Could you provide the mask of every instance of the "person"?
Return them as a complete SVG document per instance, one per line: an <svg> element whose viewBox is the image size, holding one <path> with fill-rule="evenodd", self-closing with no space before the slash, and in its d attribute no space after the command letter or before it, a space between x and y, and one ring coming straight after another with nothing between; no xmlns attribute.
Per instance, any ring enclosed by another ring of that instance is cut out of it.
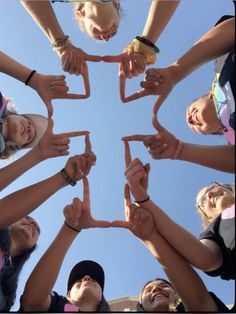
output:
<svg viewBox="0 0 236 314"><path fill-rule="evenodd" d="M121 139L124 141L139 141L143 143L152 157L157 160L162 159L182 160L221 171L231 173L235 173L235 156L234 152L235 148L235 145L205 145L195 144L184 142L178 139L161 125L155 117L155 127L158 132L157 134L146 135L142 134L138 134L127 136L125 136Z"/></svg>
<svg viewBox="0 0 236 314"><path fill-rule="evenodd" d="M69 185L75 186L77 181L81 180L86 175L89 173L91 168L96 162L96 157L91 149L91 144L88 135L85 135L85 141L86 145L84 154L73 156L68 159L64 168L60 171L46 179L12 193L0 199L0 228L5 228L24 217L28 215L52 195L61 189Z"/></svg>
<svg viewBox="0 0 236 314"><path fill-rule="evenodd" d="M136 182L140 182L136 189L133 184L131 191L137 202L141 202L142 206L152 214L156 228L160 233L171 245L175 250L187 260L190 264L212 276L219 276L225 280L235 279L235 233L234 229L235 223L235 199L233 190L216 185L204 188L198 196L197 202L205 213L207 212L209 217L212 217L213 220L206 230L200 235L200 239L195 238L192 234L177 224L156 205L152 202L147 194L147 186L148 168L144 167L141 161L136 158L130 163L126 170L126 178L132 178L133 174L136 173ZM189 250L188 247L194 247L194 250Z"/></svg>
<svg viewBox="0 0 236 314"><path fill-rule="evenodd" d="M98 62L102 61L109 62L117 62L121 64L120 69L122 80L125 76L130 78L144 72L146 65L155 63L157 48L153 49L154 45L152 41L156 41L177 8L179 1L152 1L142 35L138 41L136 38L124 48L124 52L120 55L116 56L112 56L108 55L103 57L96 55L90 55L86 53L80 48L75 47L71 42L69 36L65 35L58 21L50 1L36 2L35 1L21 0L22 5L32 17L50 41L52 47L59 55L63 69L71 74L82 75L86 86L86 92L87 98L90 94L88 71L86 61ZM75 1L74 6L75 16L79 23L80 27L84 31L92 38L98 40L107 41L115 35L118 29L120 17L120 1L97 1ZM62 3L68 1L58 1Z"/></svg>
<svg viewBox="0 0 236 314"><path fill-rule="evenodd" d="M7 55L0 51L0 72L4 73L24 83L25 85L30 87L35 90L45 104L47 108L48 116L51 117L53 113L53 109L52 102L53 99L80 99L85 97L79 94L68 93L69 88L66 84L64 75L45 75L40 73L35 70L32 70L13 59Z"/></svg>
<svg viewBox="0 0 236 314"><path fill-rule="evenodd" d="M19 311L31 312L31 311L56 313L61 312L107 312L109 307L103 295L104 283L104 272L101 266L96 262L87 260L77 263L70 272L67 285L67 295L64 297L56 293L51 291L59 274L63 260L73 241L80 233L83 229L94 228L94 227L107 228L111 226L110 222L102 220L96 220L92 217L90 205L90 198L89 183L87 177L83 177L83 201L78 198L74 198L72 204L65 206L64 211L65 221L56 237L45 253L41 258L28 279L21 299L21 306Z"/></svg>
<svg viewBox="0 0 236 314"><path fill-rule="evenodd" d="M11 307L14 303L18 284L18 279L22 269L36 247L36 244L40 234L40 229L37 223L34 219L29 216L27 216L12 224L7 228L0 229L0 312L9 312Z"/></svg>
<svg viewBox="0 0 236 314"><path fill-rule="evenodd" d="M125 185L124 193L126 222L117 220L112 222L113 227L121 227L129 229L134 235L138 237L152 254L159 262L170 280L170 284L164 280L159 278L147 283L142 290L139 298L139 302L143 311L151 312L188 311L228 311L227 307L211 292L208 292L203 282L186 258L175 248L156 223L157 217L161 220L160 214L150 209L149 203L152 202L147 194L148 180L150 169L149 164L143 165L138 158L132 160L128 143L126 143L125 150L125 155L126 169L125 174L128 184ZM135 200L133 205L131 201L130 189ZM186 251L190 249L185 240L184 245ZM168 225L164 226L171 232ZM175 232L174 236L178 240Z"/></svg>

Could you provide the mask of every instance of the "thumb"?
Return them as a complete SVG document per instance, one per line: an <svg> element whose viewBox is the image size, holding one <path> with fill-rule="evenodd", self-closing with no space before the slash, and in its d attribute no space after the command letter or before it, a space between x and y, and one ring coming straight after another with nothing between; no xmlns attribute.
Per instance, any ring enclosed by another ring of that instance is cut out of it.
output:
<svg viewBox="0 0 236 314"><path fill-rule="evenodd" d="M148 163L144 165L144 169L148 177L150 170L150 164Z"/></svg>
<svg viewBox="0 0 236 314"><path fill-rule="evenodd" d="M54 122L53 122L52 118L48 118L48 123L46 132L49 133L53 133Z"/></svg>
<svg viewBox="0 0 236 314"><path fill-rule="evenodd" d="M110 63L120 63L122 59L123 54L119 55L107 55L102 57L102 61Z"/></svg>
<svg viewBox="0 0 236 314"><path fill-rule="evenodd" d="M95 62L99 62L103 60L103 57L96 55L92 55L86 54L84 57L85 60L88 61Z"/></svg>
<svg viewBox="0 0 236 314"><path fill-rule="evenodd" d="M158 111L161 105L167 97L167 96L160 95L157 100L154 106L153 111L153 115L156 116L157 116Z"/></svg>
<svg viewBox="0 0 236 314"><path fill-rule="evenodd" d="M47 109L48 114L48 118L51 118L53 114L53 107L51 101L46 101L48 102L45 102Z"/></svg>
<svg viewBox="0 0 236 314"><path fill-rule="evenodd" d="M158 132L162 132L166 130L165 129L159 122L157 118L157 116L153 116L152 121L153 126Z"/></svg>

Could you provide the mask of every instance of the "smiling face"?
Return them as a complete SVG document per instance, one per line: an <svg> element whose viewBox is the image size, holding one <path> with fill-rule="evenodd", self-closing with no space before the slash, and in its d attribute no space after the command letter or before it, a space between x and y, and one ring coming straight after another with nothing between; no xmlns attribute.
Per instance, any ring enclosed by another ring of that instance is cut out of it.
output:
<svg viewBox="0 0 236 314"><path fill-rule="evenodd" d="M119 4L118 2L109 2L105 3L101 2L86 2L79 5L75 11L76 17L81 27L88 35L94 39L98 40L107 41L114 36L117 32L119 25L119 16L118 12Z"/></svg>
<svg viewBox="0 0 236 314"><path fill-rule="evenodd" d="M17 252L17 255L22 253L27 250L33 247L36 243L40 234L40 229L36 221L32 218L28 216L18 221L10 226L10 230L12 239L12 242L14 242L15 251Z"/></svg>
<svg viewBox="0 0 236 314"><path fill-rule="evenodd" d="M91 276L87 275L80 279L74 283L69 293L69 298L72 303L79 306L83 308L82 305L88 303L92 308L92 309L96 310L99 303L102 299L102 289L98 282L90 277Z"/></svg>
<svg viewBox="0 0 236 314"><path fill-rule="evenodd" d="M228 186L225 186L218 183L214 183L204 188L198 193L196 200L198 210L201 215L200 211L208 218L210 222L214 220L222 211L231 205L234 204L235 199L233 190Z"/></svg>
<svg viewBox="0 0 236 314"><path fill-rule="evenodd" d="M186 113L186 120L189 127L195 132L202 134L223 134L223 131L219 122L214 104L212 92L208 92L208 93L204 95L190 105Z"/></svg>
<svg viewBox="0 0 236 314"><path fill-rule="evenodd" d="M3 133L3 134L5 141L14 142L15 144L20 146L24 146L32 142L36 135L36 130L34 125L30 119L22 115L12 114L7 116L4 122Z"/></svg>
<svg viewBox="0 0 236 314"><path fill-rule="evenodd" d="M144 287L141 295L140 302L145 312L164 311L169 311L169 306L172 299L175 294L175 292L173 288L167 283L161 280L156 280L149 283Z"/></svg>

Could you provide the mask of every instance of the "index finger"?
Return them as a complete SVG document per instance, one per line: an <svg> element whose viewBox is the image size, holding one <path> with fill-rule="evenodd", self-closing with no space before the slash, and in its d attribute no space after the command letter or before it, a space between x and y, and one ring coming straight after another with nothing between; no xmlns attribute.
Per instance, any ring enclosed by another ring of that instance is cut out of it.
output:
<svg viewBox="0 0 236 314"><path fill-rule="evenodd" d="M157 100L155 104L154 103L153 111L153 115L156 116L157 116L157 113L161 105L164 101L166 98L166 96L164 96L160 95Z"/></svg>
<svg viewBox="0 0 236 314"><path fill-rule="evenodd" d="M124 141L143 141L145 138L151 136L149 135L130 135L132 136L128 136L122 137L123 142Z"/></svg>
<svg viewBox="0 0 236 314"><path fill-rule="evenodd" d="M90 208L90 193L89 182L87 178L88 177L84 177L83 180L83 202L85 202Z"/></svg>
<svg viewBox="0 0 236 314"><path fill-rule="evenodd" d="M86 134L85 137L85 153L88 153L92 151L92 148L90 140L89 134Z"/></svg>
<svg viewBox="0 0 236 314"><path fill-rule="evenodd" d="M119 55L107 55L102 57L102 61L110 63L120 63L122 60L122 56L125 54L121 54Z"/></svg>
<svg viewBox="0 0 236 314"><path fill-rule="evenodd" d="M95 55L91 55L87 54L82 57L87 61L95 62L99 62L103 60L103 57L101 56Z"/></svg>
<svg viewBox="0 0 236 314"><path fill-rule="evenodd" d="M124 141L125 149L125 162L126 168L128 167L132 160L130 149L130 147L128 141Z"/></svg>
<svg viewBox="0 0 236 314"><path fill-rule="evenodd" d="M89 134L89 131L72 131L74 132L69 132L58 134L59 135L67 137L72 137L81 136L85 135L85 136Z"/></svg>
<svg viewBox="0 0 236 314"><path fill-rule="evenodd" d="M131 203L131 199L130 190L128 184L125 184L124 189L124 204L125 208L129 207Z"/></svg>

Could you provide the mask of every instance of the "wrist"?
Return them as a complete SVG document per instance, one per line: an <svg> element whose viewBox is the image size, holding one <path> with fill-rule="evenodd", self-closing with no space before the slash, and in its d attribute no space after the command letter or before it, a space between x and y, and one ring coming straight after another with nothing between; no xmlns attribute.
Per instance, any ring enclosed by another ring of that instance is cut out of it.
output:
<svg viewBox="0 0 236 314"><path fill-rule="evenodd" d="M69 224L66 222L66 221L65 219L64 224L66 227L67 228L73 231L73 232L80 233L81 231L81 229L73 227Z"/></svg>
<svg viewBox="0 0 236 314"><path fill-rule="evenodd" d="M140 204L146 203L146 202L150 200L150 199L149 195L147 195L141 198L139 198L141 197L135 198L135 203Z"/></svg>
<svg viewBox="0 0 236 314"><path fill-rule="evenodd" d="M178 158L181 153L183 146L183 142L179 140L177 140L177 143L175 151L171 158L172 159L178 159Z"/></svg>

